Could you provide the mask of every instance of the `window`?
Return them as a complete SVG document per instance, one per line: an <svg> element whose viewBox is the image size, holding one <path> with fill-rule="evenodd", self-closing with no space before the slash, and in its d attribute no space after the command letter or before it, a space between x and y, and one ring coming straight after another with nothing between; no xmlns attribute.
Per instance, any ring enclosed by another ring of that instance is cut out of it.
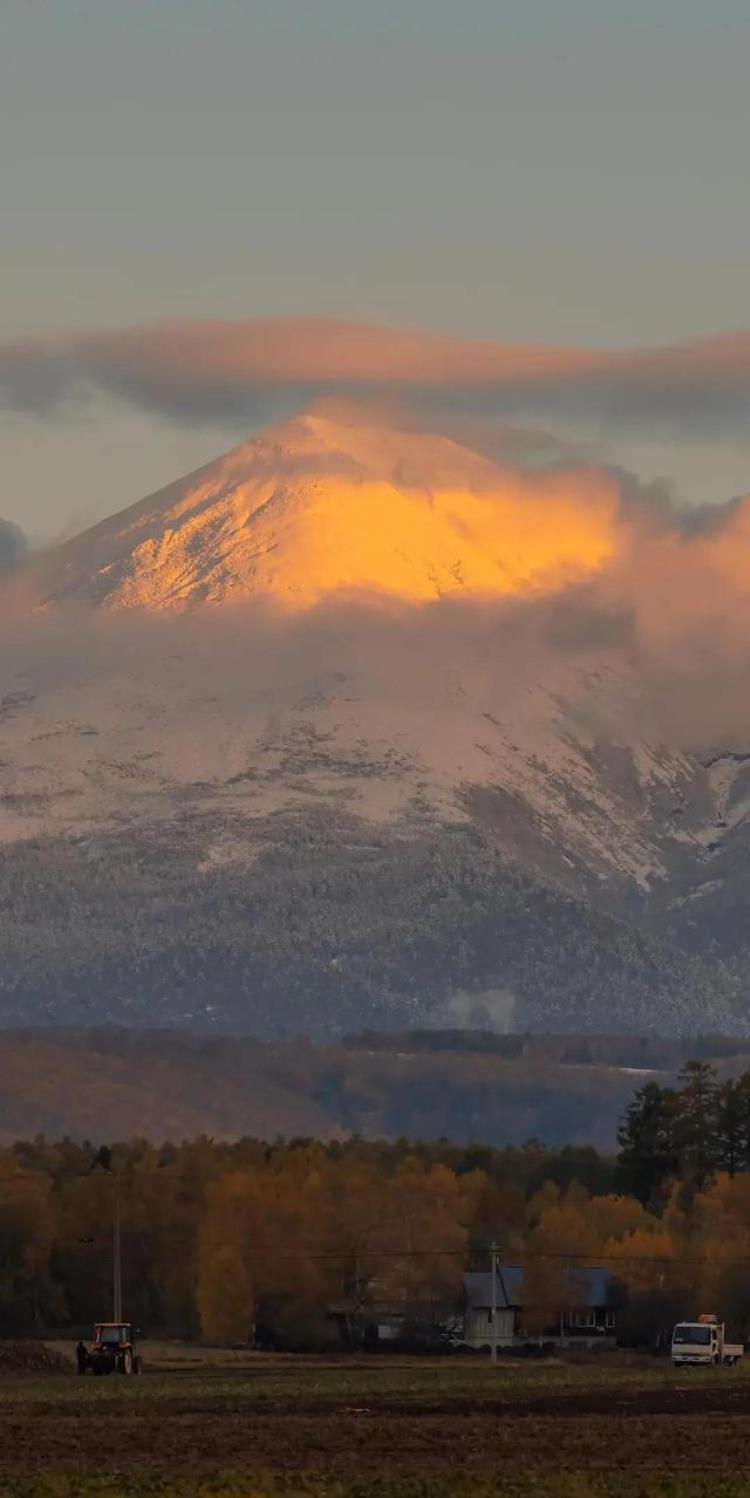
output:
<svg viewBox="0 0 750 1498"><path fill-rule="evenodd" d="M99 1340L104 1344L108 1344L119 1345L122 1341L126 1341L130 1340L130 1328L126 1325L106 1325L101 1327L99 1334Z"/></svg>
<svg viewBox="0 0 750 1498"><path fill-rule="evenodd" d="M691 1324L680 1324L674 1329L673 1344L706 1346L711 1344L711 1327L707 1325Z"/></svg>
<svg viewBox="0 0 750 1498"><path fill-rule="evenodd" d="M582 1329L592 1328L596 1328L596 1314L593 1309L573 1310L569 1316L569 1323L571 1327Z"/></svg>

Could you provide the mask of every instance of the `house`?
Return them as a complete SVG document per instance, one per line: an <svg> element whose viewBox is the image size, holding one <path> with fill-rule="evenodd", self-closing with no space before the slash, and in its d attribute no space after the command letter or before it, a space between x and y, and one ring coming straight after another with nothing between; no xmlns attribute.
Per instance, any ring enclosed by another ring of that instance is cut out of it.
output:
<svg viewBox="0 0 750 1498"><path fill-rule="evenodd" d="M508 1348L541 1341L559 1346L615 1346L616 1319L612 1281L608 1271L600 1267L555 1266L543 1291L539 1284L534 1294L534 1275L529 1276L523 1265L498 1264L496 1275L496 1341L499 1348ZM492 1273L474 1272L463 1275L464 1302L462 1343L475 1348L489 1347L492 1342Z"/></svg>
<svg viewBox="0 0 750 1498"><path fill-rule="evenodd" d="M367 1301L357 1304L350 1297L329 1303L325 1316L336 1329L342 1345L348 1349L360 1347L371 1350L403 1348L415 1352L442 1351L461 1342L458 1335L462 1322L455 1300L452 1305L441 1305L412 1303L406 1306L394 1298L368 1297Z"/></svg>

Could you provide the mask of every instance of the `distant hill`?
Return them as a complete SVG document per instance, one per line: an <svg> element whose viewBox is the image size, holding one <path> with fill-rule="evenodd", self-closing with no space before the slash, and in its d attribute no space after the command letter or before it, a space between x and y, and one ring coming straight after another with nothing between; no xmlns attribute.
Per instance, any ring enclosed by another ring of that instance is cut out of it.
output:
<svg viewBox="0 0 750 1498"><path fill-rule="evenodd" d="M591 1144L606 1150L614 1147L617 1124L634 1089L651 1075L670 1075L690 1056L713 1057L725 1069L740 1070L749 1064L737 1043L711 1037L683 1043L606 1037L499 1037L470 1032L351 1036L343 1045L317 1048L305 1043L263 1044L245 1039L192 1036L178 1031L92 1030L33 1030L0 1032L0 1141L41 1134L99 1141L135 1137L177 1140L202 1134L217 1137L311 1136L328 1139L358 1132L368 1137L449 1138L459 1143L521 1144L534 1137L548 1145Z"/></svg>

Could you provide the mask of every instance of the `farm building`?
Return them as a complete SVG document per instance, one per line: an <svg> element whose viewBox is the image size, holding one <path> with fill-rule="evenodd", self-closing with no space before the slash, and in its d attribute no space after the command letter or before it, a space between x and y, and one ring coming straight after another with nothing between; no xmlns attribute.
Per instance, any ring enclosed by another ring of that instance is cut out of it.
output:
<svg viewBox="0 0 750 1498"><path fill-rule="evenodd" d="M615 1344L616 1322L612 1282L608 1270L601 1268L559 1267L543 1283L521 1265L498 1264L496 1276L497 1347L509 1347L542 1341L560 1346L577 1345L611 1346ZM489 1346L492 1340L492 1273L474 1271L463 1276L464 1307L462 1342L477 1349Z"/></svg>

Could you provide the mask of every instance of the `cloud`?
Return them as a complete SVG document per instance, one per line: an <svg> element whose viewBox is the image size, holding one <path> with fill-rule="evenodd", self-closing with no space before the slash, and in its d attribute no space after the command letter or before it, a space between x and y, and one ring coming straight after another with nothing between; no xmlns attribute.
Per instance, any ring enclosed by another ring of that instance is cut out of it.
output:
<svg viewBox="0 0 750 1498"><path fill-rule="evenodd" d="M232 703L249 693L266 717L279 690L303 696L338 673L356 684L357 700L388 702L398 721L416 713L428 724L436 701L445 704L445 726L428 732L450 744L466 701L512 723L537 701L565 703L593 732L620 744L638 736L688 750L750 740L750 500L739 500L685 517L660 487L642 486L628 473L578 461L575 454L506 428L470 451L381 410L369 422L342 408L332 436L319 437L325 418L307 418L242 445L215 464L19 569L3 585L3 637L9 669L31 651L35 676L58 664L108 691L139 662L167 685L180 679L169 662L180 652L189 690L224 690ZM187 598L224 601L185 609Z"/></svg>
<svg viewBox="0 0 750 1498"><path fill-rule="evenodd" d="M718 747L744 748L750 741L750 509L729 506L713 531L690 533L659 514L649 524L639 516L621 536L621 546L596 574L573 584L557 578L544 590L502 596L462 595L415 603L393 596L332 594L293 614L266 596L172 615L133 608L122 614L83 606L39 614L18 569L1 594L0 616L9 681L26 672L35 689L85 692L80 721L98 725L102 714L116 720L121 700L134 700L138 721L143 693L178 758L192 765L195 780L218 776L226 752L229 775L242 772L242 730L212 738L212 703L221 703L217 721L249 716L258 734L270 732L277 719L294 722L298 704L336 695L380 735L387 721L397 743L424 732L436 762L474 754L473 745L505 722L511 740L540 709L585 724L595 739L623 744L641 739L696 753ZM62 718L71 714L64 695L55 711ZM494 726L480 725L485 712Z"/></svg>
<svg viewBox="0 0 750 1498"><path fill-rule="evenodd" d="M624 352L499 343L330 320L301 318L228 322L188 322L89 335L0 345L0 406L40 414L97 390L177 422L259 423L285 410L308 405L322 396L396 394L436 410L582 420L608 427L715 434L743 428L750 410L750 332L739 332L669 347Z"/></svg>
<svg viewBox="0 0 750 1498"><path fill-rule="evenodd" d="M431 1027L486 1031L498 1034L510 1034L516 1032L517 1000L513 992L507 988L492 988L484 990L471 991L462 989L453 990L448 996L433 1012L430 1019Z"/></svg>

